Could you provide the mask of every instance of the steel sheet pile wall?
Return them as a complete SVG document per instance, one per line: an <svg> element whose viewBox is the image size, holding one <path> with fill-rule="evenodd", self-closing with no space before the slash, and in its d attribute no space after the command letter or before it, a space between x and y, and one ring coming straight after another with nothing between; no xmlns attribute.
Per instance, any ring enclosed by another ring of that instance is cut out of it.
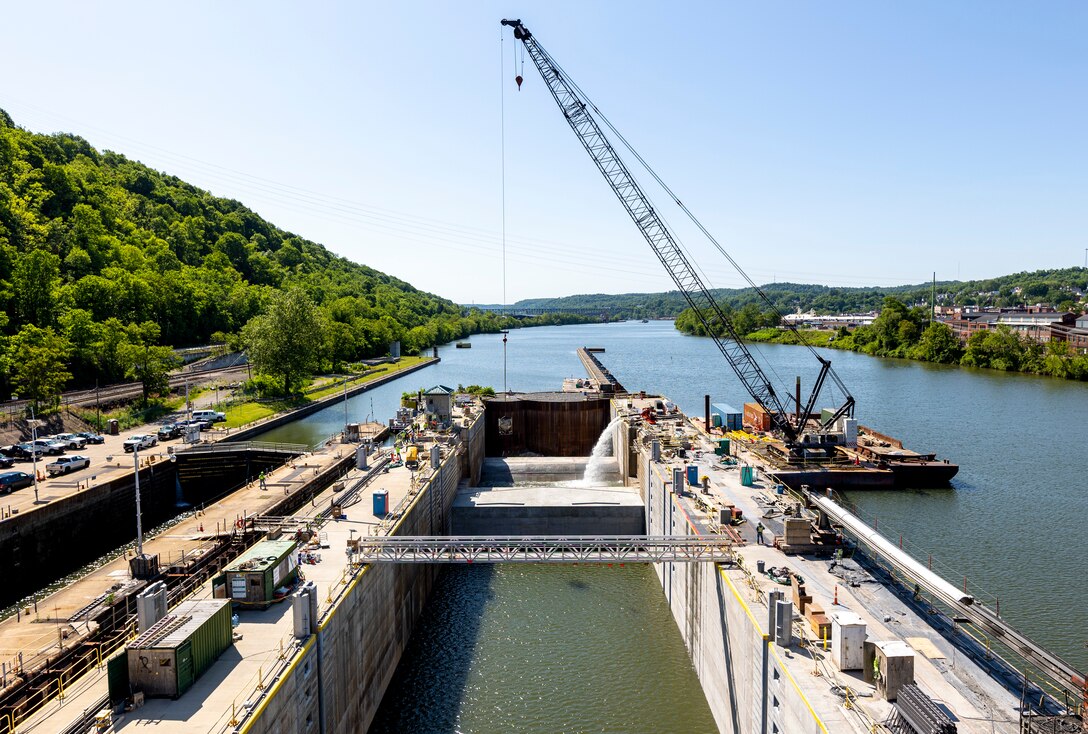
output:
<svg viewBox="0 0 1088 734"><path fill-rule="evenodd" d="M371 723L415 625L425 605L440 569L436 566L413 564L371 564L351 583L337 604L321 620L318 633L306 643L304 651L270 692L266 703L244 730L250 732L314 732L320 729L329 732L365 732ZM449 533L449 512L462 474L464 457L458 452L449 452L428 487L415 498L396 528L397 535L441 535ZM466 429L468 445L481 440L484 423L482 416ZM470 467L469 475L478 475L479 467Z"/></svg>
<svg viewBox="0 0 1088 734"><path fill-rule="evenodd" d="M811 734L849 730L845 721L819 721L774 647L773 638L766 635L766 608L743 583L742 571L711 563L661 563L654 566L720 731L739 734L761 734L772 731ZM639 470L640 489L647 506L647 531L649 535L694 534L683 510L674 499L662 465L651 462L647 451L640 455Z"/></svg>
<svg viewBox="0 0 1088 734"><path fill-rule="evenodd" d="M610 401L602 398L586 398L579 394L561 393L531 393L485 400L486 440L486 455L490 457L518 456L529 452L545 456L588 456L600 434L609 422L611 409ZM509 429L505 429L502 422L509 418Z"/></svg>

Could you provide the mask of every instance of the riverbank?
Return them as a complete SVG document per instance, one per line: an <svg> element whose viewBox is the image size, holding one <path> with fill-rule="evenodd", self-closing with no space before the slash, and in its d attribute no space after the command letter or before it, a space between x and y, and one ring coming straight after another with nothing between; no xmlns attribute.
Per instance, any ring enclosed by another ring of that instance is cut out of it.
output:
<svg viewBox="0 0 1088 734"><path fill-rule="evenodd" d="M233 441L250 440L257 435L317 412L348 398L439 362L440 357L408 357L401 360L395 369L382 369L348 382L341 382L320 390L316 399L309 397L293 407L289 407L250 419L246 423L231 428L232 412L227 412L227 425L228 437L222 440ZM236 407L240 416L256 412L250 406L266 407L263 403L244 403Z"/></svg>
<svg viewBox="0 0 1088 734"><path fill-rule="evenodd" d="M906 341L890 348L884 340L871 334L872 327L859 327L853 330L842 328L836 331L811 329L797 331L810 346L854 352L870 356L994 370L1059 378L1065 380L1088 381L1088 355L1077 354L1065 342L1048 342L1045 346L1005 328L976 333L966 346L960 344L947 325L937 322L918 334L915 341ZM796 345L803 343L794 332L778 327L767 327L744 335L744 339L751 342ZM677 320L676 329L685 335L706 336L686 321Z"/></svg>

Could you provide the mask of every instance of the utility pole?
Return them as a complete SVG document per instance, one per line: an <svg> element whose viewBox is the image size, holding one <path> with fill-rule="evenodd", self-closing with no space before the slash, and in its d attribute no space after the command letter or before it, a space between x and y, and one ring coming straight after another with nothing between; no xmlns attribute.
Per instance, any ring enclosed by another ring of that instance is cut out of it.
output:
<svg viewBox="0 0 1088 734"><path fill-rule="evenodd" d="M934 270L931 292L931 307L930 326L932 326L935 320L935 308L936 304L935 293L935 272Z"/></svg>
<svg viewBox="0 0 1088 734"><path fill-rule="evenodd" d="M100 402L99 382L96 377L96 431L101 432L101 425Z"/></svg>

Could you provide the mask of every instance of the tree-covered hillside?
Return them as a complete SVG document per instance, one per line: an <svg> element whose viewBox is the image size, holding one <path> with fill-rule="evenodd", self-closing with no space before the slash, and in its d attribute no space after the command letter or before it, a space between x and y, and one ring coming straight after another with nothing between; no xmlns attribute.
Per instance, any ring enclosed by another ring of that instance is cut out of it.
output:
<svg viewBox="0 0 1088 734"><path fill-rule="evenodd" d="M992 306L997 307L1040 302L1052 304L1062 310L1074 310L1084 302L1088 286L1088 268L1073 268L1025 272L977 281L938 281L935 286L938 304ZM837 287L809 284L775 283L760 286L781 314L812 311L822 314L839 313L862 313L880 310L886 296L893 296L907 303L929 303L933 284L929 283L888 287ZM524 299L513 305L520 308L579 309L599 309L615 316L630 318L676 317L688 307L678 291L661 293L591 294L554 298ZM717 301L737 310L754 303L762 312L766 307L753 288L739 289L716 289L711 292Z"/></svg>
<svg viewBox="0 0 1088 734"><path fill-rule="evenodd" d="M236 200L221 198L113 152L97 151L81 137L68 134L37 134L18 127L0 110L0 329L4 359L0 369L0 390L42 400L58 387L71 387L140 377L140 359L166 358L151 348L200 344L234 338L283 291L299 291L315 306L323 343L318 362L327 366L386 353L391 341L400 339L407 353L479 331L495 331L503 326L498 316L475 312L465 317L462 307L375 270L334 255L320 245L275 227Z"/></svg>

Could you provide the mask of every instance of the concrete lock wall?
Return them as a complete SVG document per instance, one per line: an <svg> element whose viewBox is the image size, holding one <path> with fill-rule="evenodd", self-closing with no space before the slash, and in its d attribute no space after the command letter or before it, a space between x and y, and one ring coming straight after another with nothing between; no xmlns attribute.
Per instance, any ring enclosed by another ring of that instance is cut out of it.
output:
<svg viewBox="0 0 1088 734"><path fill-rule="evenodd" d="M90 559L98 557L135 538L136 530L134 474L130 473L108 481L91 481L91 475L85 472L77 478L80 483L89 482L91 487L36 507L33 511L13 515L0 523L0 557L4 562L3 583L0 587L0 607L6 606L80 568ZM140 470L141 502L145 529L158 525L176 514L176 467L169 462L158 462ZM41 491L43 498L49 498L51 494L47 484ZM125 455L128 465L132 465L131 455ZM58 543L57 538L65 538L65 543Z"/></svg>
<svg viewBox="0 0 1088 734"><path fill-rule="evenodd" d="M338 604L321 619L318 633L310 638L302 655L269 693L267 703L247 731L262 734L302 734L314 732L365 732L372 721L440 571L438 566L411 564L376 564L366 567L347 588ZM397 528L398 535L447 535L449 512L463 469L461 452L455 451L446 454L431 484L414 499Z"/></svg>
<svg viewBox="0 0 1088 734"><path fill-rule="evenodd" d="M846 721L820 721L790 674L766 629L766 609L743 582L743 572L717 563L661 563L653 565L720 732L734 734L764 734L772 731L809 734L846 730ZM646 504L648 535L695 534L685 514L671 493L671 480L646 454L641 454L638 469L640 491Z"/></svg>

